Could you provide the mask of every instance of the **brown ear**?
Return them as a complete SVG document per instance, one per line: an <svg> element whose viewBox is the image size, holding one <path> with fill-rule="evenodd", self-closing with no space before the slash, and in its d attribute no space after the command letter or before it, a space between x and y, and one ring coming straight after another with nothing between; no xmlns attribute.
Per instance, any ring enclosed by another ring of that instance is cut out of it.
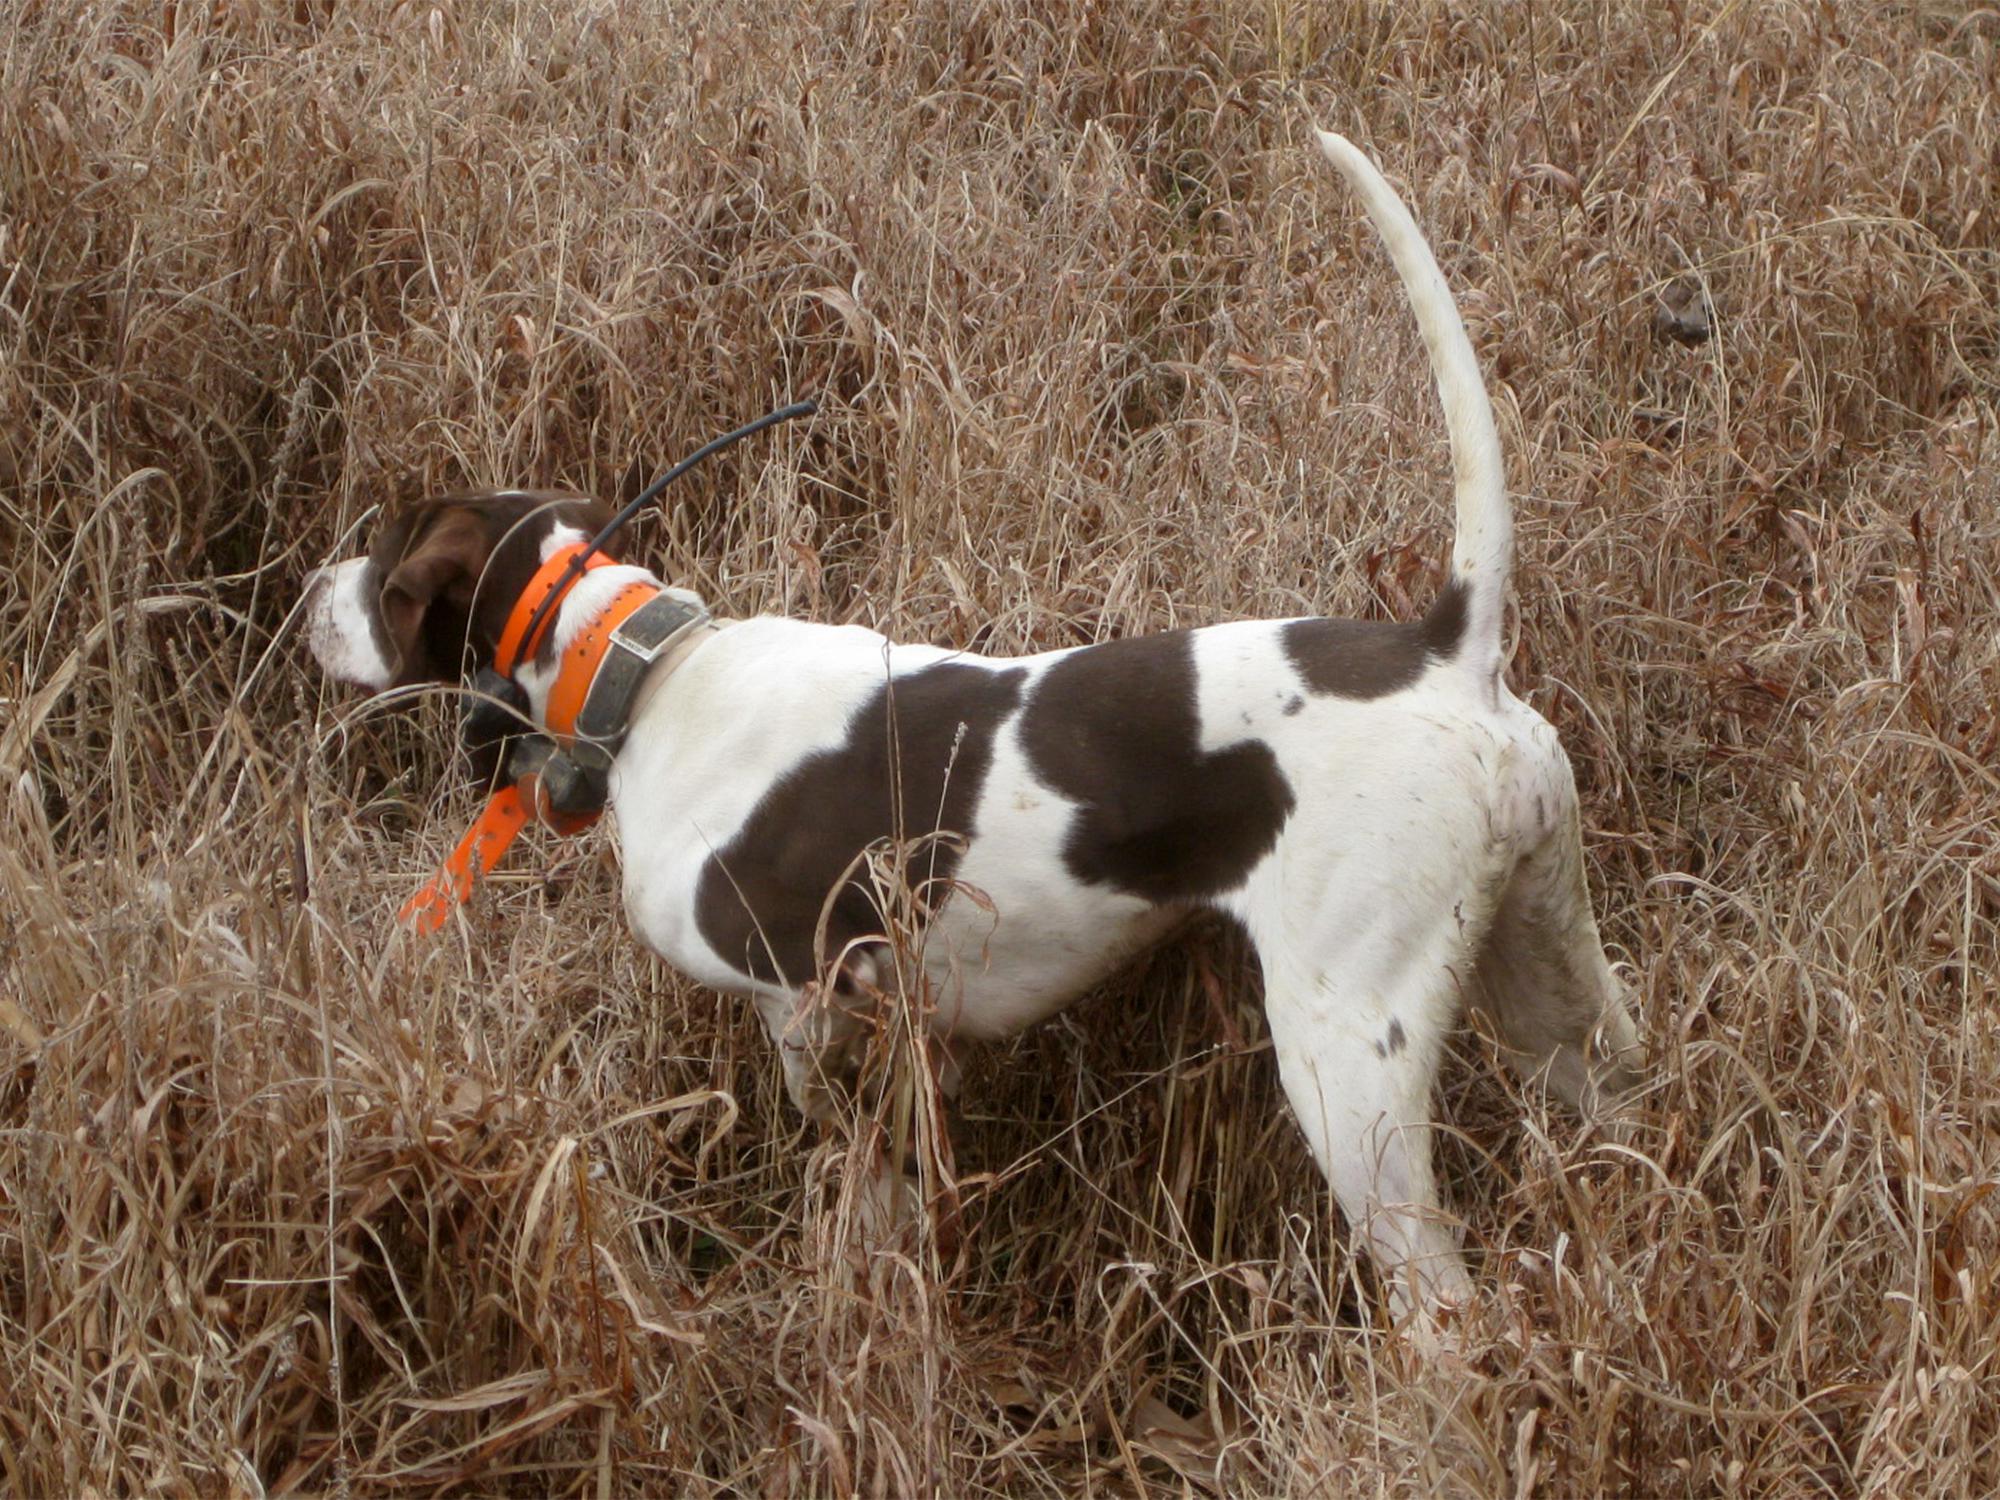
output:
<svg viewBox="0 0 2000 1500"><path fill-rule="evenodd" d="M428 611L441 597L469 607L473 586L484 568L490 551L484 525L468 510L447 510L422 532L384 582L379 596L381 617L396 658L396 677L405 678L422 657L420 634Z"/></svg>

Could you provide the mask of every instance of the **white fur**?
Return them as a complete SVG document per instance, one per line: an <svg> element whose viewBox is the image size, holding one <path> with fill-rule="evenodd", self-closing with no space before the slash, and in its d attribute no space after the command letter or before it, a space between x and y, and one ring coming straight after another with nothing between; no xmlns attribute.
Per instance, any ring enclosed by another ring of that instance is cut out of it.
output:
<svg viewBox="0 0 2000 1500"><path fill-rule="evenodd" d="M363 588L370 563L366 557L359 557L316 569L308 578L306 603L308 646L329 677L380 692L393 682L394 665L383 657L370 626L371 608Z"/></svg>

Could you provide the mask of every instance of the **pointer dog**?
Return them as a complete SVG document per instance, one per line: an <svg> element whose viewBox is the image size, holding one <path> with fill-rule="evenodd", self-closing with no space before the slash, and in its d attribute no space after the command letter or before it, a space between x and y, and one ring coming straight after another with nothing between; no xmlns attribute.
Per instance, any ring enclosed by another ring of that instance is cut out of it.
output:
<svg viewBox="0 0 2000 1500"><path fill-rule="evenodd" d="M1254 941L1283 1088L1344 1213L1359 1227L1400 1312L1461 1299L1468 1281L1433 1185L1428 1101L1444 1037L1465 1003L1481 1008L1517 1066L1584 1110L1630 1086L1638 1039L1588 905L1572 773L1552 728L1504 684L1501 617L1511 557L1511 514L1493 419L1472 349L1437 265L1409 214L1368 159L1339 136L1322 135L1323 150L1363 199L1413 302L1448 421L1457 501L1451 580L1421 622L1366 623L1316 618L1230 623L1006 660L889 641L868 629L767 618L697 623L664 643L636 693L610 769L608 805L621 835L627 916L643 942L699 982L752 997L781 1052L792 1097L812 1112L820 1065L841 1041L839 1008L811 1002L823 959L837 992L875 979L881 918L851 875L858 855L880 840L949 831L927 857L925 962L939 1040L1003 1038L1060 1009L1197 907L1229 913ZM595 533L609 513L583 497L506 492L426 502L386 523L366 555L320 571L310 588L310 646L329 675L373 689L456 676L491 661L523 592L559 550ZM665 590L645 568L612 563L583 574L516 675L541 726L572 649L621 593Z"/></svg>

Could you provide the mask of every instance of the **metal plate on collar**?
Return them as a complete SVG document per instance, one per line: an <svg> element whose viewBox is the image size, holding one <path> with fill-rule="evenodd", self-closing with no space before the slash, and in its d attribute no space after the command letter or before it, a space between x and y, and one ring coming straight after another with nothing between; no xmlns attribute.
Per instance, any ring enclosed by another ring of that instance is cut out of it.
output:
<svg viewBox="0 0 2000 1500"><path fill-rule="evenodd" d="M707 610L662 593L632 614L611 633L610 644L625 651L647 666L654 662L682 630L707 618Z"/></svg>

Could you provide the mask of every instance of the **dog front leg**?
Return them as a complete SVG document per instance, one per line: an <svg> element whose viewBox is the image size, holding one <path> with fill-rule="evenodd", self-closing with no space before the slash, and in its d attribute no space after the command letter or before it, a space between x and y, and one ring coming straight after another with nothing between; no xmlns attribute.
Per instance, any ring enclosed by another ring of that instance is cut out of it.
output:
<svg viewBox="0 0 2000 1500"><path fill-rule="evenodd" d="M800 989L761 994L754 1000L760 1018L778 1053L788 1096L808 1120L820 1125L832 1124L839 1116L843 1101L850 1099L866 1042L867 1026L835 997L828 997L816 983Z"/></svg>
<svg viewBox="0 0 2000 1500"><path fill-rule="evenodd" d="M874 1244L909 1231L925 1208L915 1163L893 1147L891 1122L864 1102L857 1119L854 1109L859 1096L883 1103L862 1078L871 1047L882 1038L879 992L840 981L829 994L819 985L758 997L756 1007L784 1068L784 1087L802 1114L817 1126L843 1135L851 1125L850 1185L864 1241ZM947 1042L927 1032L922 1037L941 1094L949 1098L958 1092L958 1067ZM874 985L874 960L864 953L855 977Z"/></svg>

